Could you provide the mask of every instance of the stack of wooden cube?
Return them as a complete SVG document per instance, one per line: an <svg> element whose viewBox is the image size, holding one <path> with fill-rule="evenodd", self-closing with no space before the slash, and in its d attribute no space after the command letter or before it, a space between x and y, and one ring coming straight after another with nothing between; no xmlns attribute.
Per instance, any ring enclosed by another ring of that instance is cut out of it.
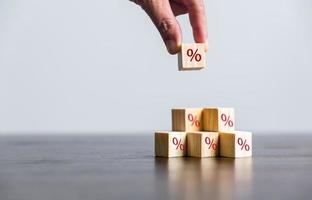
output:
<svg viewBox="0 0 312 200"><path fill-rule="evenodd" d="M181 108L179 109L172 109L172 131L159 131L155 133L155 156L166 157L193 156L191 157L214 157L218 156L235 158L236 157L252 157L252 133L244 131L235 131L235 117L233 108Z"/></svg>

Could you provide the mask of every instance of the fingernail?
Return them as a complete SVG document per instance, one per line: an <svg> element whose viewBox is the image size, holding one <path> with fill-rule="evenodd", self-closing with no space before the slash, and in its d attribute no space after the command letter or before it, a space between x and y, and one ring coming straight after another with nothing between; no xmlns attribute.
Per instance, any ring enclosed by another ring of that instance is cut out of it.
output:
<svg viewBox="0 0 312 200"><path fill-rule="evenodd" d="M168 40L165 42L166 46L166 47L169 53L174 54L172 53L176 53L177 49L177 45L175 41L173 40Z"/></svg>

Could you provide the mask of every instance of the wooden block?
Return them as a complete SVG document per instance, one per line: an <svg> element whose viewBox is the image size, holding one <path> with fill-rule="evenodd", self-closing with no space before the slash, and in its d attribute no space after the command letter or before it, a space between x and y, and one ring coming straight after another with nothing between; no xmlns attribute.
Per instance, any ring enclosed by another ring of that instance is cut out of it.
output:
<svg viewBox="0 0 312 200"><path fill-rule="evenodd" d="M172 130L175 131L201 131L202 129L202 110L204 109L198 108L180 108L182 109L177 108L176 109L172 109Z"/></svg>
<svg viewBox="0 0 312 200"><path fill-rule="evenodd" d="M220 151L220 156L227 157L251 157L252 155L252 133L250 132L240 131L236 131L232 133L219 133Z"/></svg>
<svg viewBox="0 0 312 200"><path fill-rule="evenodd" d="M204 43L193 43L191 44L182 44L181 46L181 50L178 54L178 59L179 71L190 70L198 70L203 68L206 66L205 53L205 48L206 44Z"/></svg>
<svg viewBox="0 0 312 200"><path fill-rule="evenodd" d="M202 122L204 131L223 132L233 132L235 129L235 122L234 109L232 108L205 108L203 111L203 118Z"/></svg>
<svg viewBox="0 0 312 200"><path fill-rule="evenodd" d="M187 135L187 154L188 156L199 157L213 157L218 156L218 150L219 146L218 141L219 141L218 137L219 133L217 132L188 132Z"/></svg>
<svg viewBox="0 0 312 200"><path fill-rule="evenodd" d="M155 156L166 157L175 157L186 156L187 151L186 146L186 132L174 132L164 131L160 131L155 133Z"/></svg>

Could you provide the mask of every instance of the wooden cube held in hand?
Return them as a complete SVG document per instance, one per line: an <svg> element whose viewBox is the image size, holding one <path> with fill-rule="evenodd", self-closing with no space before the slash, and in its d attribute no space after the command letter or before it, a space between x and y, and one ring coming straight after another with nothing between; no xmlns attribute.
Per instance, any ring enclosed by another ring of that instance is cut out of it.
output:
<svg viewBox="0 0 312 200"><path fill-rule="evenodd" d="M250 132L240 131L236 131L232 133L219 133L220 147L220 156L227 157L251 157L252 155L252 133Z"/></svg>
<svg viewBox="0 0 312 200"><path fill-rule="evenodd" d="M179 69L180 71L187 70L198 70L204 68L206 65L205 56L205 52L206 44L204 43L194 43L190 44L182 44L181 46L181 50L178 54L178 61Z"/></svg>
<svg viewBox="0 0 312 200"><path fill-rule="evenodd" d="M175 109L172 109L172 130L175 131L201 131L202 127L202 110L204 109L198 108L185 108L177 109L179 108Z"/></svg>
<svg viewBox="0 0 312 200"><path fill-rule="evenodd" d="M155 133L155 156L166 157L176 157L185 156L187 152L186 141L186 132L176 132L160 131Z"/></svg>
<svg viewBox="0 0 312 200"><path fill-rule="evenodd" d="M187 154L188 156L197 157L214 157L218 156L218 152L219 146L218 142L219 142L218 132L188 132L187 135Z"/></svg>
<svg viewBox="0 0 312 200"><path fill-rule="evenodd" d="M234 109L232 108L205 108L203 111L203 122L202 120L203 125L203 129L204 131L223 132L233 132L235 129L235 122Z"/></svg>

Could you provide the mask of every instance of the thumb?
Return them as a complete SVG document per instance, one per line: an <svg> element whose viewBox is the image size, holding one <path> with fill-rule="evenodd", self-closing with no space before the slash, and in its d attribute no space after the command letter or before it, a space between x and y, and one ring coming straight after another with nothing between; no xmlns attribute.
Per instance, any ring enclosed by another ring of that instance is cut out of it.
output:
<svg viewBox="0 0 312 200"><path fill-rule="evenodd" d="M182 37L181 30L179 25L172 11L170 4L168 0L159 0L155 1L141 1L141 6L150 17L154 24L157 28L160 33L169 53L171 54L175 54L179 51L181 43Z"/></svg>

